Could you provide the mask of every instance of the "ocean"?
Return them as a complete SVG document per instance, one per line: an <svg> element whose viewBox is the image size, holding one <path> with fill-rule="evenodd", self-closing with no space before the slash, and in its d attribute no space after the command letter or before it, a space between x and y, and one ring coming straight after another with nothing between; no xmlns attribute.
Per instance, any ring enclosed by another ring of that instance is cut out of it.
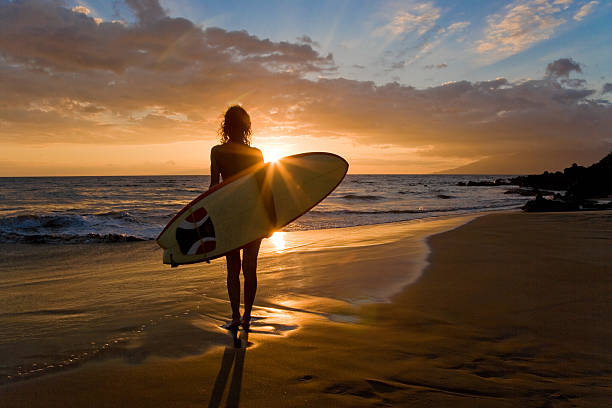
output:
<svg viewBox="0 0 612 408"><path fill-rule="evenodd" d="M225 283L225 263L221 260L171 269L161 263L161 251L153 240L176 212L206 189L209 183L209 176L131 176L127 177L58 177L0 178L0 324L0 385L77 366L85 362L102 358L121 358L135 364L151 355L169 357L197 354L227 342L227 334L219 327L228 319L229 311ZM270 335L281 335L298 327L300 322L286 320L296 310L295 299L307 299L308 307L301 307L300 312L349 322L353 317L338 314L337 307L325 308L308 299L329 299L353 306L369 302L384 301L391 288L395 290L417 278L425 256L420 238L427 228L442 230L448 216L473 214L488 211L517 208L527 201L525 197L504 193L508 187L469 187L456 185L460 181L506 178L502 175L472 176L442 175L348 175L337 189L311 211L262 244L258 276L260 281L254 314L262 319L277 315L277 323L270 325ZM396 270L367 272L359 279L341 274L331 277L324 274L325 268L317 268L318 253L346 246L364 247L358 251L376 251L366 246L390 242L406 236L414 237L413 252L397 254L403 267ZM401 222L411 220L417 225L416 234ZM370 225L364 229L338 228ZM341 296L337 287L344 288Z"/></svg>
<svg viewBox="0 0 612 408"><path fill-rule="evenodd" d="M21 242L59 244L154 240L166 224L182 207L207 189L210 182L209 176L127 176L123 177L56 177L0 178L0 243L17 243ZM503 193L508 189L503 186L487 187L457 186L457 182L471 180L492 180L510 177L502 175L472 176L453 175L348 175L334 192L312 210L282 230L286 231L322 229L395 222L427 217L516 208L525 203L525 197Z"/></svg>

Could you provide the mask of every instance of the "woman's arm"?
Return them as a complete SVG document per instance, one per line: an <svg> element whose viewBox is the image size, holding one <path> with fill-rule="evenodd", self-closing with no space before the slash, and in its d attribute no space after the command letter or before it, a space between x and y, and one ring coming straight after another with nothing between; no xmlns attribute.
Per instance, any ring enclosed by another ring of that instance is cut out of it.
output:
<svg viewBox="0 0 612 408"><path fill-rule="evenodd" d="M209 188L212 187L220 182L220 168L218 167L216 150L214 146L211 150L210 159L211 164L210 168L210 172L211 182Z"/></svg>

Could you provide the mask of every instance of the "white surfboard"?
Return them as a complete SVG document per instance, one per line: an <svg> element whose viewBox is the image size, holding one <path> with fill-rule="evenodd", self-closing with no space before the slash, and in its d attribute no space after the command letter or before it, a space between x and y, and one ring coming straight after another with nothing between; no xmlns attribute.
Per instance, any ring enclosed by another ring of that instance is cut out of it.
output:
<svg viewBox="0 0 612 408"><path fill-rule="evenodd" d="M330 194L342 181L348 170L348 163L342 158L334 154L321 152L312 152L285 157L275 162L262 164L239 174L213 187L196 198L178 213L167 225L157 239L157 243L164 249L163 262L174 266L211 260L223 256L256 240L269 236L272 231L280 229L308 211Z"/></svg>

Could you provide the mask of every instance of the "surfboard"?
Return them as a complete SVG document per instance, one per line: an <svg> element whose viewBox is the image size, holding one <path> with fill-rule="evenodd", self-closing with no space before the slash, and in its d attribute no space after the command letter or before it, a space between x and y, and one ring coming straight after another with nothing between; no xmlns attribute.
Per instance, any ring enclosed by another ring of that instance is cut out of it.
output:
<svg viewBox="0 0 612 408"><path fill-rule="evenodd" d="M306 213L331 193L342 181L348 170L348 162L338 155L324 152L310 152L285 157L275 162L263 163L238 174L209 189L185 206L166 226L157 238L157 243L164 249L163 263L175 266L212 260L267 236Z"/></svg>

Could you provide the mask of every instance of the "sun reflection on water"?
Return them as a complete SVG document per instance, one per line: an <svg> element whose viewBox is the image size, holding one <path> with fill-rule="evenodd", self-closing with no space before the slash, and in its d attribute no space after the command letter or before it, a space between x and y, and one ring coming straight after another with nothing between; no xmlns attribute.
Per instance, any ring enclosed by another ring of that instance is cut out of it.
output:
<svg viewBox="0 0 612 408"><path fill-rule="evenodd" d="M270 238L271 243L273 244L276 252L279 253L283 251L286 247L285 236L286 233L281 231L275 231Z"/></svg>

